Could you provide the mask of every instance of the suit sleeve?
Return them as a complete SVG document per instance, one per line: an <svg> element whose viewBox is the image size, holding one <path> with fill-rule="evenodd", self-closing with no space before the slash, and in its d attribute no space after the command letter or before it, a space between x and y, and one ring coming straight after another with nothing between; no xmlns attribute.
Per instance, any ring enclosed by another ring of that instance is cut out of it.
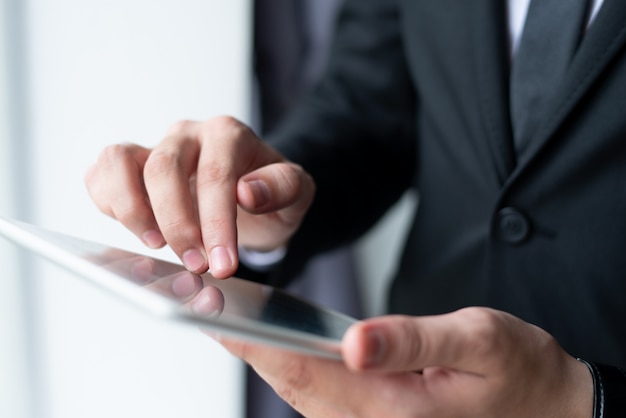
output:
<svg viewBox="0 0 626 418"><path fill-rule="evenodd" d="M358 238L397 200L410 185L415 168L415 146L413 117L416 105L415 96L405 63L400 28L400 14L394 0L348 0L340 13L327 69L320 82L307 96L266 139L289 159L303 166L314 177L317 187L316 198L301 227L290 243L286 257L268 281L275 285L283 285L299 272L311 256ZM244 266L239 274L244 277L249 276Z"/></svg>

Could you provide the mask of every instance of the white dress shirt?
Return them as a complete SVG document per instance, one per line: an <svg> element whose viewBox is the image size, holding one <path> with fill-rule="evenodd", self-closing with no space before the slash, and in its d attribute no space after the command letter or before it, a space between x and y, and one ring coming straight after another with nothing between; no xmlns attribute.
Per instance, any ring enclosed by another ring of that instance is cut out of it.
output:
<svg viewBox="0 0 626 418"><path fill-rule="evenodd" d="M508 20L509 38L511 43L511 53L514 57L517 50L523 29L529 5L531 0L507 0L508 6L507 8ZM592 23L604 1L605 0L592 0L592 5L587 24L587 28ZM570 0L562 0L566 2Z"/></svg>

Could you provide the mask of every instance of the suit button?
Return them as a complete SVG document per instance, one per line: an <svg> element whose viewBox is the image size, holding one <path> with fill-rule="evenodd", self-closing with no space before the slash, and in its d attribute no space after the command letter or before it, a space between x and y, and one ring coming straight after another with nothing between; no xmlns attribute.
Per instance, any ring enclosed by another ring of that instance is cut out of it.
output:
<svg viewBox="0 0 626 418"><path fill-rule="evenodd" d="M519 244L526 240L530 234L530 224L525 215L518 210L514 208L507 207L502 209L498 212L498 222L497 226L499 234L501 240L510 244Z"/></svg>

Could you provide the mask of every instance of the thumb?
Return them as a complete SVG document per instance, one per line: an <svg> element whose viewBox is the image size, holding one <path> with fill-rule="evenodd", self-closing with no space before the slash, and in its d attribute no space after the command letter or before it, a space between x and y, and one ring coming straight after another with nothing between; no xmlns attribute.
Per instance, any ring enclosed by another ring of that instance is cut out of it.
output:
<svg viewBox="0 0 626 418"><path fill-rule="evenodd" d="M255 214L261 214L273 212L277 212L283 222L290 224L298 224L311 204L315 191L315 185L311 177L298 165L287 162L281 162L267 165L249 173L239 179L237 187L237 198L239 206L248 213Z"/></svg>
<svg viewBox="0 0 626 418"><path fill-rule="evenodd" d="M414 317L406 316L387 316L357 323L348 330L342 342L343 355L347 366L353 370L418 371L428 367L445 367L476 374L486 374L496 369L503 360L502 356L513 348L520 337L517 331L527 329L525 322L502 312L481 308L468 308L448 314L435 316Z"/></svg>

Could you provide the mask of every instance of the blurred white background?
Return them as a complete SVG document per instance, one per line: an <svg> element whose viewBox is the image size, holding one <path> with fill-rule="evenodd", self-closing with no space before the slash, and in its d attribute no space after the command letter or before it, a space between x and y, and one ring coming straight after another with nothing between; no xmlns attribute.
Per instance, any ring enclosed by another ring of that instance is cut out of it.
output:
<svg viewBox="0 0 626 418"><path fill-rule="evenodd" d="M103 147L111 143L131 141L150 146L159 141L167 128L180 118L204 119L224 112L249 120L251 4L248 0L110 0L102 3L90 0L0 0L0 216L11 216L80 237L105 242L136 251L147 252L137 240L117 224L99 213L89 200L83 182L83 175ZM242 417L241 364L229 356L217 344L194 329L163 323L120 303L52 265L16 251L10 244L0 241L0 418L173 417ZM160 257L171 258L170 253L158 252Z"/></svg>

